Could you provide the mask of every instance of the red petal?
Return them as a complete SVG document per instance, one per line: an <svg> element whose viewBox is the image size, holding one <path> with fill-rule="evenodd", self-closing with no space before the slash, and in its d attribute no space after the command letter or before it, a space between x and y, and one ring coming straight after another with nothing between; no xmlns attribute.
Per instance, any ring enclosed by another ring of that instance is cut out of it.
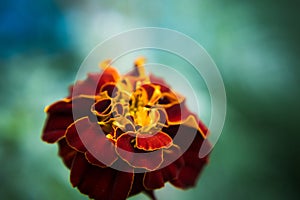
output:
<svg viewBox="0 0 300 200"><path fill-rule="evenodd" d="M136 173L134 179L134 180L131 191L130 192L129 196L132 196L137 194L141 192L143 192L151 198L151 200L156 200L155 196L153 192L153 190L149 190L145 189L144 185L143 184L144 178L144 174L140 173Z"/></svg>
<svg viewBox="0 0 300 200"><path fill-rule="evenodd" d="M172 180L177 178L182 167L183 167L184 163L183 159L177 157L180 157L180 151L177 147L173 146L168 149L164 151L164 161L162 165L167 164L169 165L165 167L156 171L149 172L145 173L144 181L143 183L146 189L151 190L157 189L163 187L165 182ZM175 159L178 158L177 160Z"/></svg>
<svg viewBox="0 0 300 200"><path fill-rule="evenodd" d="M98 94L100 88L98 88L97 77L99 80L100 74L89 74L87 79L83 81L77 81L70 89L70 97L74 97L82 95L94 95ZM92 77L94 78L91 78Z"/></svg>
<svg viewBox="0 0 300 200"><path fill-rule="evenodd" d="M150 80L153 84L158 85L160 85L161 91L162 92L170 92L169 85L161 78L159 78L151 74L150 75Z"/></svg>
<svg viewBox="0 0 300 200"><path fill-rule="evenodd" d="M111 67L108 67L104 69L101 75L100 80L99 79L95 79L98 81L99 86L101 86L105 84L105 83L112 82L117 82L119 80L120 76L118 72L115 68Z"/></svg>
<svg viewBox="0 0 300 200"><path fill-rule="evenodd" d="M152 172L147 172L145 175L143 184L146 189L151 190L160 188L164 187L164 183L165 183L163 175L161 170L157 170Z"/></svg>
<svg viewBox="0 0 300 200"><path fill-rule="evenodd" d="M90 122L89 124L88 118L83 118L76 121L71 125L70 125L66 131L66 140L70 146L78 151L83 152L87 151L86 150L85 146L82 141L82 140L84 137L88 138L89 136ZM80 137L79 135L80 132Z"/></svg>
<svg viewBox="0 0 300 200"><path fill-rule="evenodd" d="M108 166L104 163L100 161L96 158L89 152L87 152L89 151L85 152L85 156L89 163L90 163L99 167L100 167L104 168Z"/></svg>
<svg viewBox="0 0 300 200"><path fill-rule="evenodd" d="M184 164L184 160L181 156L180 158L182 152L181 152L180 148L173 145L173 146L166 150L164 150L164 162L169 165L161 169L165 181L169 181L177 178L181 169L183 168Z"/></svg>
<svg viewBox="0 0 300 200"><path fill-rule="evenodd" d="M151 171L154 170L160 166L163 160L162 149L150 152L147 153L147 152L134 148L135 133L131 132L128 132L123 134L117 139L116 146L116 151L123 160L127 162L130 166L132 166L136 168L143 168L147 169Z"/></svg>
<svg viewBox="0 0 300 200"><path fill-rule="evenodd" d="M53 104L46 108L46 112L48 113L48 118L45 127L43 131L42 139L47 142L52 143L56 142L57 141L65 136L65 132L68 126L74 122L73 111L72 113L73 109L76 113L75 120L84 116L86 116L91 115L90 108L90 107L94 101L93 99L87 98L77 98L72 101L67 99L65 100L59 101Z"/></svg>
<svg viewBox="0 0 300 200"><path fill-rule="evenodd" d="M98 168L90 167L88 172L85 176L82 182L78 187L78 188L82 193L86 194L91 198L99 200L105 199L109 199L111 195L111 189L110 187L112 183L114 177L116 173L116 171L114 171L108 168Z"/></svg>
<svg viewBox="0 0 300 200"><path fill-rule="evenodd" d="M69 168L71 168L72 163L75 156L77 152L72 148L68 145L65 139L63 139L58 142L59 148L59 156L62 157L63 160L65 165Z"/></svg>
<svg viewBox="0 0 300 200"><path fill-rule="evenodd" d="M51 143L53 143L64 137L65 133L66 130L69 125L73 123L73 119L72 115L57 114L53 114L49 116L48 117L45 128L44 127L42 138L45 141Z"/></svg>
<svg viewBox="0 0 300 200"><path fill-rule="evenodd" d="M96 133L98 132L94 132L91 134L98 134L92 137L95 137L95 141L93 143L89 144L88 152L86 152L86 157L89 162L95 165L97 165L101 167L106 166L111 166L118 158L117 153L116 155L115 148L113 142L108 139L102 134Z"/></svg>
<svg viewBox="0 0 300 200"><path fill-rule="evenodd" d="M54 143L58 141L59 140L64 137L65 133L65 130L52 130L54 131L45 130L42 136L42 140L49 143Z"/></svg>
<svg viewBox="0 0 300 200"><path fill-rule="evenodd" d="M179 103L175 103L177 104L174 104L169 107L165 108L167 115L169 123L170 122L178 122L182 120L181 111L181 104Z"/></svg>
<svg viewBox="0 0 300 200"><path fill-rule="evenodd" d="M95 124L92 124L89 120L87 116L76 121L71 125L68 128L66 132L66 139L69 145L78 151L85 153L86 149L85 145L90 144L97 139L97 135L93 134L96 128ZM101 135L101 132L100 126L98 130L99 136Z"/></svg>
<svg viewBox="0 0 300 200"><path fill-rule="evenodd" d="M115 200L125 200L130 192L132 185L134 177L133 173L120 172L115 170L111 168L100 168L89 164L81 153L78 153L76 156L72 165L71 174L71 181L74 187L77 186L80 191L85 194L88 194L90 198L100 199Z"/></svg>
<svg viewBox="0 0 300 200"><path fill-rule="evenodd" d="M145 133L141 134L137 134L136 139L136 144L137 148L147 151L152 151L163 148L169 148L172 144L172 139L170 136L163 132L158 132L154 134L155 135Z"/></svg>
<svg viewBox="0 0 300 200"><path fill-rule="evenodd" d="M43 132L42 136L42 140L47 141L45 142L53 143L57 141L62 138L65 134L65 131L69 125L73 122L72 110L72 106L69 100L63 100L55 103L47 107L45 111L49 114Z"/></svg>
<svg viewBox="0 0 300 200"><path fill-rule="evenodd" d="M47 107L46 106L45 112L52 114L53 113L66 113L68 114L72 112L72 107L71 100L69 99L63 99L65 100L58 101L54 103Z"/></svg>
<svg viewBox="0 0 300 200"><path fill-rule="evenodd" d="M117 82L118 78L119 80L119 75L117 71L114 69L110 67L108 67L101 73L89 73L87 79L83 81L79 81L75 83L75 85L70 88L71 92L70 98L71 96L88 95L94 95L98 94L101 87L102 86L106 83L111 82Z"/></svg>
<svg viewBox="0 0 300 200"><path fill-rule="evenodd" d="M181 109L182 119L184 120L188 118L189 116L193 116L196 121L196 124L197 122L199 128L204 135L206 135L208 131L208 129L204 123L194 114L189 110L185 103L182 103L181 105Z"/></svg>
<svg viewBox="0 0 300 200"><path fill-rule="evenodd" d="M88 171L89 167L89 165L82 153L77 152L73 160L71 167L70 181L71 181L73 187L75 187L79 185L81 183L84 176Z"/></svg>
<svg viewBox="0 0 300 200"><path fill-rule="evenodd" d="M83 117L88 116L92 116L91 109L90 111L91 106L95 103L95 101L94 97L77 97L72 100L72 110L74 118L74 121Z"/></svg>
<svg viewBox="0 0 300 200"><path fill-rule="evenodd" d="M147 93L148 101L150 99L153 94L153 93L155 89L152 84L145 84L140 87L144 88Z"/></svg>
<svg viewBox="0 0 300 200"><path fill-rule="evenodd" d="M111 192L111 196L110 200L125 200L129 195L130 191L131 191L134 179L134 173L130 173L118 171L113 182L112 190Z"/></svg>
<svg viewBox="0 0 300 200"><path fill-rule="evenodd" d="M185 188L193 187L196 183L196 181L205 164L207 163L209 157L205 157L201 159L198 156L200 148L203 142L203 138L199 132L197 132L197 134L193 142L186 152L184 153L182 157L184 160L185 165L184 166L181 170L179 174L177 179L171 181L172 184L180 188L187 189Z"/></svg>
<svg viewBox="0 0 300 200"><path fill-rule="evenodd" d="M78 151L83 152L88 151L87 155L86 153L87 158L91 163L102 167L104 165L109 166L116 161L118 157L115 151L113 142L107 138L99 125L90 123L88 117L78 120L69 127L66 134L66 139L69 145Z"/></svg>

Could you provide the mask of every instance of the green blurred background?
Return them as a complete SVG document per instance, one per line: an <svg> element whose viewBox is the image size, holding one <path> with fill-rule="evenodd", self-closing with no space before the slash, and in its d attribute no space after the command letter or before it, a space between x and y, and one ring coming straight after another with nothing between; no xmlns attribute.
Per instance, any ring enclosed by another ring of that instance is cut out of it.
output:
<svg viewBox="0 0 300 200"><path fill-rule="evenodd" d="M69 184L69 172L58 157L56 145L49 145L41 141L41 132L46 115L42 112L45 106L67 95L67 88L74 80L81 62L98 43L119 32L138 27L151 26L175 29L190 36L202 45L214 59L224 79L228 101L228 110L224 130L211 156L210 164L204 170L196 187L187 191L178 190L169 185L156 192L159 199L279 199L299 199L300 171L299 148L300 136L299 125L300 69L299 60L300 28L299 1L280 1L262 0L244 1L230 0L218 1L214 0L174 1L144 1L140 0L114 1L47 0L43 1L23 0L2 0L0 8L0 38L1 42L0 57L1 68L0 81L0 182L0 199L87 199ZM130 199L145 199L145 195L139 195Z"/></svg>

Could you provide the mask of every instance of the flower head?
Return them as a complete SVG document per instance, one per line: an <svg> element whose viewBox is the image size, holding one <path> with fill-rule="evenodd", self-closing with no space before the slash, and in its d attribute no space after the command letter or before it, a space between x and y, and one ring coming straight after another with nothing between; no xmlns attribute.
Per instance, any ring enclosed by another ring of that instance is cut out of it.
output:
<svg viewBox="0 0 300 200"><path fill-rule="evenodd" d="M48 115L41 139L49 143L58 143L59 153L65 164L71 171L70 178L72 185L91 198L98 199L110 199L121 200L144 191L151 199L155 199L153 191L163 187L165 183L169 182L175 186L184 189L194 186L203 166L207 163L208 157L198 158L198 152L206 136L207 130L203 123L193 114L189 110L185 104L185 98L171 89L163 80L152 75L148 76L145 71L143 57L135 60L135 66L132 71L124 75L120 75L116 69L112 67L108 61L102 63L102 72L89 74L86 80L76 82L70 89L70 95L64 99L56 102L44 109Z"/></svg>

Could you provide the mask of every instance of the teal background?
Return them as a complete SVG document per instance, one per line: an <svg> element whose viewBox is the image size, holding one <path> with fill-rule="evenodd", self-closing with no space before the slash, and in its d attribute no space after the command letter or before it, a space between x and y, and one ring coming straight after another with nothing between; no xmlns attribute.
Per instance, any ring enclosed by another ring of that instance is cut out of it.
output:
<svg viewBox="0 0 300 200"><path fill-rule="evenodd" d="M299 125L300 98L299 60L300 26L299 1L274 1L268 0L240 1L230 0L144 1L140 0L116 1L77 1L47 0L43 1L23 0L2 0L0 7L0 38L1 42L0 57L0 95L0 199L88 199L69 184L69 172L58 157L56 145L50 145L42 142L40 138L43 125L46 116L43 110L45 106L66 96L68 86L73 83L81 62L96 45L114 34L133 28L148 26L170 28L187 34L203 46L215 61L224 79L228 101L228 110L224 130L211 155L210 163L203 172L195 188L185 191L174 188L169 185L156 192L159 199L273 199L299 199L300 172L299 147L300 136ZM145 195L138 195L130 199L145 199Z"/></svg>

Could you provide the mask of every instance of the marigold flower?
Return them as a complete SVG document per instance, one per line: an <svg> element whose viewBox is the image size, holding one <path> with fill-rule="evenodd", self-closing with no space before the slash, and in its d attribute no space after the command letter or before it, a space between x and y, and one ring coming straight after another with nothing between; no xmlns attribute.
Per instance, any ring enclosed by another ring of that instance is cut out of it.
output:
<svg viewBox="0 0 300 200"><path fill-rule="evenodd" d="M148 76L143 66L145 60L140 58L135 61L135 67L131 72L121 76L118 71L107 62L102 63L103 72L99 73L92 73L83 81L78 81L71 87L69 96L46 107L45 111L48 115L41 139L49 143L58 143L60 156L67 167L71 170L70 179L73 186L78 188L83 193L94 199L115 200L122 200L141 192L146 193L151 199L155 199L153 190L164 187L166 181L179 188L186 189L195 185L197 179L203 167L208 162L208 156L200 159L198 153L207 133L207 127L185 106L185 98L172 90L163 80L152 75ZM190 143L184 144L185 138L191 138Z"/></svg>

